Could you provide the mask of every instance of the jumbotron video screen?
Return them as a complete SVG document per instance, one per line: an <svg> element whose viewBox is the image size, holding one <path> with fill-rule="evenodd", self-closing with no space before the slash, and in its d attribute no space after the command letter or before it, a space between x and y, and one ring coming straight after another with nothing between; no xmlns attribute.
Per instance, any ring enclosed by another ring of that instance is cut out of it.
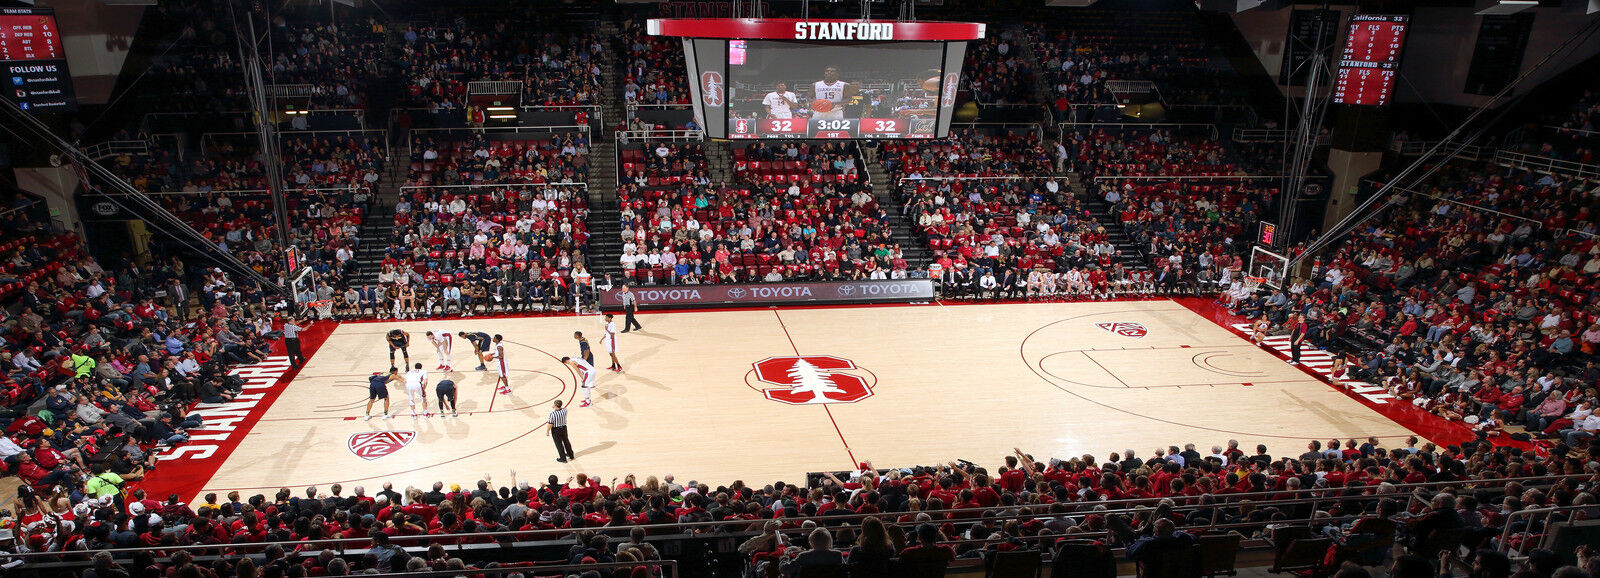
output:
<svg viewBox="0 0 1600 578"><path fill-rule="evenodd" d="M932 138L937 137L941 102L954 102L957 74L945 74L944 43L834 44L813 44L759 40L731 40L728 51L729 106L728 137L735 139L809 138L816 139L883 138Z"/></svg>
<svg viewBox="0 0 1600 578"><path fill-rule="evenodd" d="M984 38L983 23L920 21L914 22L775 19L652 19L647 23L650 35L682 37L696 122L709 139L927 139L947 137L955 111L963 59L969 42Z"/></svg>

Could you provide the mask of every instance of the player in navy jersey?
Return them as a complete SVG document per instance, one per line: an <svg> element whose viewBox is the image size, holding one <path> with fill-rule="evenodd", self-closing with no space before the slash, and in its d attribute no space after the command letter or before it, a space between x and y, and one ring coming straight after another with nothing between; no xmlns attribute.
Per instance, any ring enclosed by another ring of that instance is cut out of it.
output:
<svg viewBox="0 0 1600 578"><path fill-rule="evenodd" d="M481 363L474 369L478 371L486 371L488 368L484 360L484 354L490 350L490 335L483 332L459 332L458 336L469 341L472 345L474 349L474 357Z"/></svg>
<svg viewBox="0 0 1600 578"><path fill-rule="evenodd" d="M376 373L369 377L369 398L365 412L366 417L369 421L372 417L370 412L375 401L379 399L383 399L383 419L390 419L389 406L388 384L392 382L399 382L401 378L397 368L391 367L388 373Z"/></svg>
<svg viewBox="0 0 1600 578"><path fill-rule="evenodd" d="M590 344L580 331L574 331L574 338L579 342L580 352L580 357L592 366L594 363L593 353Z"/></svg>
<svg viewBox="0 0 1600 578"><path fill-rule="evenodd" d="M449 379L443 379L436 384L436 395L437 405L442 417L448 404L450 415L457 418L457 408L456 404L457 396L456 386L454 381Z"/></svg>
<svg viewBox="0 0 1600 578"><path fill-rule="evenodd" d="M403 354L403 358L407 367L410 365L408 348L409 340L409 334L401 329L393 329L388 333L386 338L389 346L389 356L391 363L391 369L397 369L394 362L394 354L397 349Z"/></svg>

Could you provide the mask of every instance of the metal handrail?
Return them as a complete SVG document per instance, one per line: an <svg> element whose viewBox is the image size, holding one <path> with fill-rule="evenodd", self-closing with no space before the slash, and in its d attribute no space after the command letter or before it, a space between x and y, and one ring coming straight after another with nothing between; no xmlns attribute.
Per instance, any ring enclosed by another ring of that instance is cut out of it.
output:
<svg viewBox="0 0 1600 578"><path fill-rule="evenodd" d="M1543 486L1567 479L1593 479L1593 474L1568 474L1553 476L1394 484L1395 492L1348 496L1339 494L1354 487L1322 488L1304 488L1297 490L1211 494L1217 503L1201 505L1199 496L1158 497L1066 503L1076 511L1059 513L1040 511L1023 514L983 515L986 511L1041 507L1033 506L954 508L908 512L857 513L807 517L653 524L604 526L583 529L599 532L630 532L634 528L646 529L647 534L661 535L651 530L680 530L737 525L751 526L769 521L798 522L811 519L825 526L877 516L889 525L914 526L920 522L903 522L887 518L925 513L964 523L1081 516L1147 512L1162 500L1172 499L1174 511L1237 507L1242 500L1258 497L1269 499L1249 502L1255 508L1295 505L1315 505L1324 502L1370 501L1388 498L1415 499L1419 490L1436 489L1441 490L1479 485L1500 486L1512 482ZM559 528L543 530L519 530L392 537L392 542L457 541L457 546L467 545L462 540L475 538L524 537L571 534L576 529ZM262 548L283 542L253 542L229 544L199 544L183 546L155 546L109 549L113 554L146 551L174 552L179 550L236 549ZM350 543L368 543L370 538L327 538L308 542L325 547ZM36 552L0 555L20 558L60 556L63 552ZM1265 526L1268 522L1248 522L1236 524L1212 524L1216 528ZM1281 524L1298 522L1319 523L1330 519L1316 517L1271 522ZM1323 493L1319 496L1276 500L1270 498L1286 493L1302 495ZM798 532L803 528L792 528L779 531ZM722 535L734 537L755 532ZM1371 488L1375 490L1380 486L1361 486L1353 488Z"/></svg>
<svg viewBox="0 0 1600 578"><path fill-rule="evenodd" d="M404 185L399 187L400 191L430 188L497 188L520 187L579 187L587 190L588 184L584 182L572 182L568 183L552 182L545 183L488 183L444 185Z"/></svg>
<svg viewBox="0 0 1600 578"><path fill-rule="evenodd" d="M1438 141L1401 141L1397 140L1391 142L1390 147L1391 151L1404 156L1414 156L1421 155L1432 149L1439 144ZM1475 161L1495 156L1496 151L1491 147L1479 145L1462 146L1458 143L1445 143L1444 148L1461 150L1457 158Z"/></svg>
<svg viewBox="0 0 1600 578"><path fill-rule="evenodd" d="M634 141L654 140L677 141L704 141L704 131L698 130L626 130L616 132L616 137L619 144L629 144Z"/></svg>
<svg viewBox="0 0 1600 578"><path fill-rule="evenodd" d="M1204 175L1145 176L1127 175L1109 175L1105 176L1096 176L1091 180L1109 180L1113 179L1122 180L1241 180L1264 179L1282 179L1287 177L1283 175L1216 175L1212 176Z"/></svg>
<svg viewBox="0 0 1600 578"><path fill-rule="evenodd" d="M1497 150L1493 156L1493 161L1497 164L1504 166L1523 169L1531 171L1562 175L1575 178L1593 178L1600 177L1600 165L1581 163L1505 150Z"/></svg>
<svg viewBox="0 0 1600 578"><path fill-rule="evenodd" d="M486 80L484 81L470 81L467 85L469 95L497 95L516 94L520 95L522 92L522 81L502 81Z"/></svg>
<svg viewBox="0 0 1600 578"><path fill-rule="evenodd" d="M1459 205L1475 210L1490 213L1496 214L1501 216L1528 222L1540 227L1544 226L1543 222L1538 220L1491 209L1470 203L1424 192L1398 185L1394 185L1393 189L1409 194L1426 197L1441 201ZM1368 182L1376 182L1369 179Z"/></svg>
<svg viewBox="0 0 1600 578"><path fill-rule="evenodd" d="M591 128L587 125L564 125L560 126L508 126L467 128L466 127L428 128L411 128L408 138L415 139L418 133L461 133L468 134L501 133L519 134L524 133L543 133L558 134L568 132L581 132L588 136Z"/></svg>
<svg viewBox="0 0 1600 578"><path fill-rule="evenodd" d="M112 140L94 144L84 148L84 153L97 162L113 156L127 154L141 156L148 156L152 143L148 140L139 140Z"/></svg>
<svg viewBox="0 0 1600 578"><path fill-rule="evenodd" d="M1524 553L1533 548L1527 539L1534 535L1529 529L1533 526L1532 519L1536 516L1543 515L1544 519L1543 528L1548 528L1552 518L1559 512L1565 512L1570 513L1579 508L1588 507L1592 508L1597 506L1562 506L1543 508L1519 510L1508 514L1497 542L1499 549L1513 559L1518 560L1528 558ZM1529 523L1524 525L1521 532L1512 532L1513 522L1519 518L1528 518ZM1509 546L1509 538L1514 534L1520 534L1522 538L1520 547L1514 549Z"/></svg>
<svg viewBox="0 0 1600 578"><path fill-rule="evenodd" d="M932 176L912 177L900 177L896 183L898 185L902 185L907 181L968 181L991 180L1017 181L1032 180L1052 181L1050 180L1062 181L1064 177L1059 175L1052 175L1050 176L987 176L965 177Z"/></svg>
<svg viewBox="0 0 1600 578"><path fill-rule="evenodd" d="M387 130L377 129L328 129L324 130L291 130L277 131L280 136L286 139L301 136L315 137L319 135L364 136L378 137L383 156L387 159L389 150L388 135ZM211 139L219 137L238 137L253 140L258 133L252 132L213 132L200 134L200 150L203 155L208 150Z"/></svg>
<svg viewBox="0 0 1600 578"><path fill-rule="evenodd" d="M159 191L142 193L146 196L171 195L197 195L220 194L235 194L246 195L259 194L264 195L270 192L265 189L215 189L203 191ZM371 187L367 185L350 185L337 187L297 187L283 189L287 192L349 191L365 189L371 192ZM101 192L100 196L125 196L124 194L113 192Z"/></svg>

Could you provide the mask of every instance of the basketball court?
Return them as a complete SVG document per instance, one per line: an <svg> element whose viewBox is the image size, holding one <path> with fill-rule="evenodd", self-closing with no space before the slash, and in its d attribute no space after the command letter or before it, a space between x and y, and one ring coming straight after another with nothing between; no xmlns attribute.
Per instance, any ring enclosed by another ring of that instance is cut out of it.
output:
<svg viewBox="0 0 1600 578"><path fill-rule="evenodd" d="M403 487L470 482L490 474L496 484L510 483L512 471L536 484L551 473L611 476L675 474L680 481L765 483L798 480L808 471L848 469L861 460L889 468L968 459L991 467L1017 446L1041 459L1134 449L1142 456L1168 444L1194 442L1202 452L1235 438L1247 449L1264 442L1277 455L1300 453L1306 440L1376 436L1392 443L1411 431L1177 302L1161 300L1128 302L775 309L640 314L645 331L622 334L618 343L625 373L607 372L600 316L351 323L339 325L247 431L237 432L233 450L212 455L209 479L190 488L251 493L333 484ZM389 368L385 333L396 326L411 333L411 360L430 368L430 383L447 377L458 382L460 417L411 417L403 387L390 387L392 419L363 420L368 375ZM570 408L569 428L577 459L558 464L544 422L553 400L581 401L576 377L558 358L577 355L574 330L589 336L600 372L592 408ZM480 331L504 335L512 393L496 394L493 372L474 372L471 345L457 338L452 374L431 370L440 362L422 334L426 331ZM158 469L156 475L200 475L192 468Z"/></svg>

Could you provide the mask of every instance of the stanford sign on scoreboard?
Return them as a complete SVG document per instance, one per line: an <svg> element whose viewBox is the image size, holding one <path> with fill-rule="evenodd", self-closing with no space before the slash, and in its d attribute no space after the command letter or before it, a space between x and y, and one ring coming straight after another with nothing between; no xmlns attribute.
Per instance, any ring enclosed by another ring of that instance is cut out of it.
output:
<svg viewBox="0 0 1600 578"><path fill-rule="evenodd" d="M932 281L927 279L905 279L838 282L807 282L719 285L692 285L635 287L630 290L637 295L640 309L734 306L755 306L785 304L827 304L928 301L935 299ZM614 288L601 293L600 303L601 309L619 309L621 305L616 295L621 288Z"/></svg>

